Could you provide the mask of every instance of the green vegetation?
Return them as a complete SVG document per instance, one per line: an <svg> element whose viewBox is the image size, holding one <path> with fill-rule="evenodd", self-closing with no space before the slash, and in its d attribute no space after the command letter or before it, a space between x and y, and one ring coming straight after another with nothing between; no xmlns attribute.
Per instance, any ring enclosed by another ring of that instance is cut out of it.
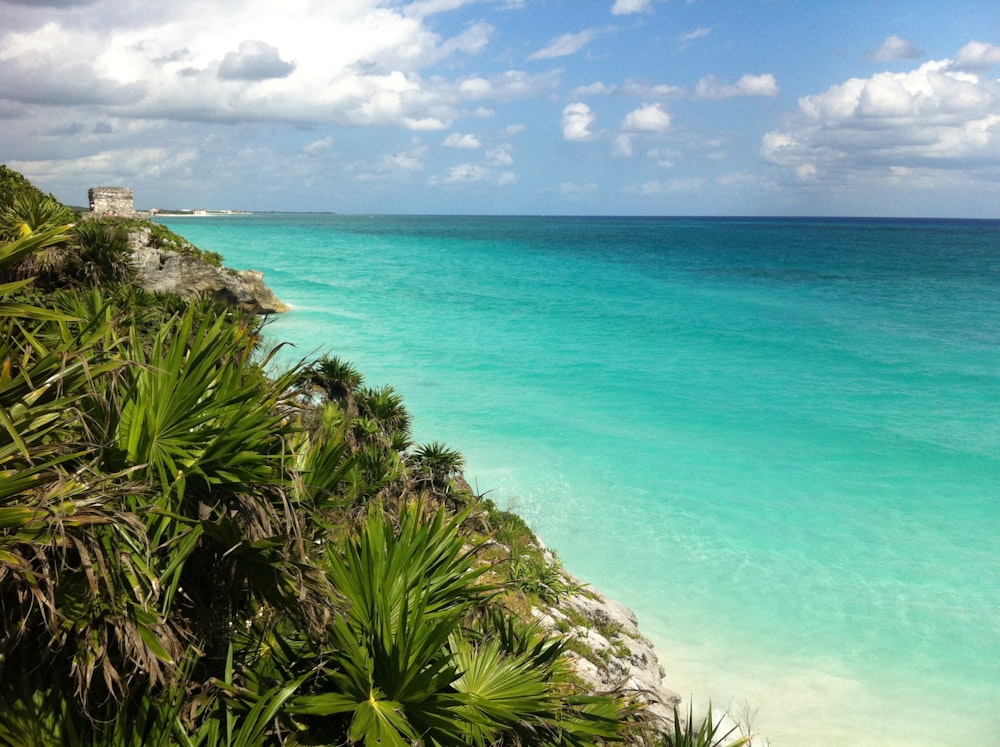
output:
<svg viewBox="0 0 1000 747"><path fill-rule="evenodd" d="M263 350L260 319L207 301L191 304L134 289L123 235L129 224L75 219L8 169L0 172L0 214L9 230L0 241L0 743L22 745L598 745L638 741L643 730L641 708L623 697L587 693L568 665L566 644L514 615L537 600L565 594L524 522L474 495L461 478L462 456L441 444L413 445L408 412L392 387L365 387L356 369L332 357L269 374L273 352Z"/></svg>
<svg viewBox="0 0 1000 747"><path fill-rule="evenodd" d="M152 247L175 252L182 255L197 258L207 263L218 267L222 265L222 256L216 252L208 251L199 248L171 230L166 226L154 221L137 218L114 217L101 219L111 221L129 233L141 230L149 231L149 243Z"/></svg>
<svg viewBox="0 0 1000 747"><path fill-rule="evenodd" d="M734 726L722 734L721 727L713 717L711 704L706 716L700 723L694 719L693 709L690 705L686 720L681 716L675 706L673 716L673 729L664 738L663 747L745 747L750 741L750 737L740 737L732 738L738 727Z"/></svg>

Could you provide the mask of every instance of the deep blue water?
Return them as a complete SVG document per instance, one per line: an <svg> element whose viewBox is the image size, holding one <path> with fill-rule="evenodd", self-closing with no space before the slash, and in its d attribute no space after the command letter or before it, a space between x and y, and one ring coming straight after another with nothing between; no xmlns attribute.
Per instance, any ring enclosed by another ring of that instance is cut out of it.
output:
<svg viewBox="0 0 1000 747"><path fill-rule="evenodd" d="M668 685L697 697L760 707L757 724L774 746L1000 744L1000 221L772 219L409 217L272 214L163 221L203 248L221 252L232 267L257 269L293 311L272 321L268 335L297 345L285 360L329 351L356 362L370 383L395 385L414 414L417 440L443 440L465 453L471 483L523 514L574 573L631 606L660 649Z"/></svg>

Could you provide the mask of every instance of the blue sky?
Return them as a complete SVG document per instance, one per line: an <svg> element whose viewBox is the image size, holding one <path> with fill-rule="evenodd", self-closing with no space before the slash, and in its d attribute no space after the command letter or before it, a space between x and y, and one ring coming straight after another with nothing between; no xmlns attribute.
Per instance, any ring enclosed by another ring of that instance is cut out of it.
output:
<svg viewBox="0 0 1000 747"><path fill-rule="evenodd" d="M131 185L139 207L403 213L728 215L883 215L1000 218L1000 5L990 2L742 0L328 0L179 0L157 4L101 0L0 0L0 159L67 203L83 204L90 185Z"/></svg>

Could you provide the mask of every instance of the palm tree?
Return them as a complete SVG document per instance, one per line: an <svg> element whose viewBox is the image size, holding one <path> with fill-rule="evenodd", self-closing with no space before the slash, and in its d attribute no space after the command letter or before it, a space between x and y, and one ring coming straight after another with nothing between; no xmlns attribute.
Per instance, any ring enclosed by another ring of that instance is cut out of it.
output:
<svg viewBox="0 0 1000 747"><path fill-rule="evenodd" d="M135 278L136 272L133 262L128 233L120 223L106 218L96 218L79 222L73 228L73 253L69 260L70 269L66 274L92 284L106 285L127 282Z"/></svg>
<svg viewBox="0 0 1000 747"><path fill-rule="evenodd" d="M75 218L74 212L51 197L37 192L23 191L14 196L11 202L0 211L0 237L9 240L21 238L72 223Z"/></svg>
<svg viewBox="0 0 1000 747"><path fill-rule="evenodd" d="M12 202L0 210L0 240L13 240L26 238L38 234L50 234L55 228L60 235L59 241L50 241L25 256L19 263L7 265L2 277L22 279L43 275L50 276L63 272L72 253L69 247L69 240L65 233L66 229L75 219L74 213L54 199L37 192L22 192L14 196Z"/></svg>
<svg viewBox="0 0 1000 747"><path fill-rule="evenodd" d="M416 479L421 483L436 497L447 498L452 494L451 485L453 479L461 474L464 464L464 458L460 452L450 448L439 442L435 441L418 447L410 458Z"/></svg>
<svg viewBox="0 0 1000 747"><path fill-rule="evenodd" d="M355 394L360 416L371 420L377 427L378 433L383 441L399 451L409 445L410 428L412 419L403 402L403 398L390 386L376 387L362 387Z"/></svg>
<svg viewBox="0 0 1000 747"><path fill-rule="evenodd" d="M354 365L336 356L324 356L303 370L303 377L306 382L321 389L329 400L338 403L349 416L353 417L356 413L354 406L354 394L363 381L363 376Z"/></svg>
<svg viewBox="0 0 1000 747"><path fill-rule="evenodd" d="M346 611L332 620L327 646L312 660L287 662L286 677L307 668L314 673L291 700L289 710L309 733L327 741L406 747L412 743L449 745L524 744L595 744L619 740L626 706L615 698L566 697L572 686L559 644L547 640L515 649L498 636L471 635L464 629L472 611L486 603L493 588L477 583L487 567L474 563L475 548L470 550L458 529L462 516L450 519L440 510L426 517L419 505L403 508L397 523L382 510L375 507L358 536L341 549L330 548L328 576L345 601Z"/></svg>

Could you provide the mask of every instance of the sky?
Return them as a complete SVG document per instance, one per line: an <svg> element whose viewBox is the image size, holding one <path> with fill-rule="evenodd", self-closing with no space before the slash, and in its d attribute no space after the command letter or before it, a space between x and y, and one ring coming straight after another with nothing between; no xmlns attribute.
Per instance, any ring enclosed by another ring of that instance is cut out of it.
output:
<svg viewBox="0 0 1000 747"><path fill-rule="evenodd" d="M812 0L228 0L0 0L0 160L68 204L85 205L89 186L132 186L137 207L336 212L340 213L903 216L1000 218L1000 4L996 1Z"/></svg>

